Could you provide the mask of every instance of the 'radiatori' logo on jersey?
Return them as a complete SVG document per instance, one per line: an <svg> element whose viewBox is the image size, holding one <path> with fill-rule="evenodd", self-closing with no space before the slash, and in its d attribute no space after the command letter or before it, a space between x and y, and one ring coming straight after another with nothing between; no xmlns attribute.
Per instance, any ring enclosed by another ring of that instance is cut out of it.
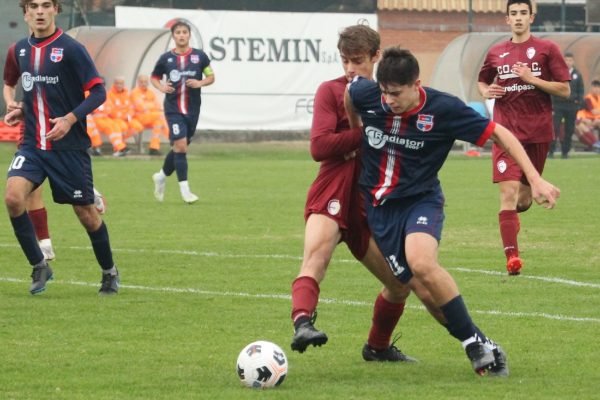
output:
<svg viewBox="0 0 600 400"><path fill-rule="evenodd" d="M172 82L179 82L179 80L186 76L195 76L196 72L187 70L186 71L172 70L171 70L169 74L169 80Z"/></svg>
<svg viewBox="0 0 600 400"><path fill-rule="evenodd" d="M36 75L34 76L27 72L23 72L21 76L21 80L23 89L28 92L32 90L35 83L38 82L48 84L55 84L59 83L59 77L57 76Z"/></svg>
<svg viewBox="0 0 600 400"><path fill-rule="evenodd" d="M421 140L421 141L407 139L399 136L386 134L378 128L371 126L367 126L365 129L369 145L375 149L379 149L383 147L387 142L392 143L411 150L418 150L424 147L425 142Z"/></svg>

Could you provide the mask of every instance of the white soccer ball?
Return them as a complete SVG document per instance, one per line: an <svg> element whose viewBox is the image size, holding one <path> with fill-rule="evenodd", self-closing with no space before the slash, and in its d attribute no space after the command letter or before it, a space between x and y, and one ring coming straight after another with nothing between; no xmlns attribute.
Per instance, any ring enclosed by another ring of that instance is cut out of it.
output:
<svg viewBox="0 0 600 400"><path fill-rule="evenodd" d="M237 360L237 373L240 380L245 386L253 388L269 388L278 386L283 382L286 376L288 368L288 364L286 355L280 347L272 342L264 341L256 341L246 346L240 353Z"/></svg>

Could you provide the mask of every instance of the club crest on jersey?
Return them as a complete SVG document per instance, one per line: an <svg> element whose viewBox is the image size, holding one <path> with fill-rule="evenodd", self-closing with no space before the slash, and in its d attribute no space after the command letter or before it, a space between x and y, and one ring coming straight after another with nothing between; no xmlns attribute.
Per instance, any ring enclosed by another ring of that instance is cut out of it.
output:
<svg viewBox="0 0 600 400"><path fill-rule="evenodd" d="M529 59L531 59L535 56L536 52L535 48L534 47L530 47L526 50L526 54Z"/></svg>
<svg viewBox="0 0 600 400"><path fill-rule="evenodd" d="M416 125L417 128L422 131L425 132L431 131L434 125L434 116L429 114L418 114Z"/></svg>
<svg viewBox="0 0 600 400"><path fill-rule="evenodd" d="M63 48L52 48L51 50L50 59L52 62L57 63L61 61L63 57Z"/></svg>
<svg viewBox="0 0 600 400"><path fill-rule="evenodd" d="M200 61L199 55L195 54L192 54L190 57L190 59L191 63L196 64L198 64Z"/></svg>

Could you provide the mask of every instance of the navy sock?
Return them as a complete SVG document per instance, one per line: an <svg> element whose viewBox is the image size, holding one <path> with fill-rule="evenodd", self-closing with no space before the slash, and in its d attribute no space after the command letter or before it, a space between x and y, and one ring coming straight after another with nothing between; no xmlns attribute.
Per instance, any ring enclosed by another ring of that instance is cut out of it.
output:
<svg viewBox="0 0 600 400"><path fill-rule="evenodd" d="M114 265L112 255L112 251L110 245L108 232L107 227L103 221L99 229L94 232L88 232L95 255L97 260L99 264L103 270L107 270L111 269Z"/></svg>
<svg viewBox="0 0 600 400"><path fill-rule="evenodd" d="M444 305L440 307L447 321L448 321L446 327L450 334L462 342L476 335L480 336L482 341L486 340L485 336L473 323L462 298L463 297L459 295Z"/></svg>
<svg viewBox="0 0 600 400"><path fill-rule="evenodd" d="M174 162L178 180L179 182L188 180L188 166L187 162L186 153L174 153Z"/></svg>
<svg viewBox="0 0 600 400"><path fill-rule="evenodd" d="M163 171L166 176L170 176L175 170L174 157L174 152L171 150L166 156L164 160L163 167L162 166Z"/></svg>
<svg viewBox="0 0 600 400"><path fill-rule="evenodd" d="M39 247L36 237L34 228L27 212L25 212L21 215L14 218L10 218L15 235L26 257L31 265L34 266L38 264L44 260L44 256Z"/></svg>

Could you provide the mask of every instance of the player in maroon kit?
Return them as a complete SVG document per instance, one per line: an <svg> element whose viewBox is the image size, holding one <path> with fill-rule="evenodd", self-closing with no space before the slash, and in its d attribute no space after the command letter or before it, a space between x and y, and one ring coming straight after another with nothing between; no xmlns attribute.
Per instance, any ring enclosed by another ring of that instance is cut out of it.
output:
<svg viewBox="0 0 600 400"><path fill-rule="evenodd" d="M537 38L531 34L530 27L535 17L530 0L508 0L506 22L511 26L512 39L493 46L489 51L479 74L478 85L480 92L485 99L495 99L494 120L507 128L519 139L538 172L542 173L550 144L554 139L551 96L569 97L570 91L569 80L571 79L569 70L557 45L550 41ZM507 270L510 275L518 275L523 265L519 252L517 237L520 227L518 213L526 211L531 206L532 200L531 188L521 169L505 150L494 144L492 149L493 165L493 181L499 185L500 193L499 225L507 262Z"/></svg>
<svg viewBox="0 0 600 400"><path fill-rule="evenodd" d="M360 261L385 285L375 302L373 320L367 343L363 346L363 358L367 361L415 361L398 350L390 340L394 329L404 309L405 301L412 288L434 317L444 325L445 320L440 310L434 306L429 292L414 279L411 283L414 287L402 284L395 278L372 238L367 224L363 198L356 183L361 168L357 152L361 142L361 128L350 129L344 106L343 98L346 85L357 75L372 79L373 69L380 56L380 40L377 32L365 25L354 25L346 28L340 35L338 44L345 75L336 79L322 83L316 92L311 137L311 153L315 161L321 162L319 173L308 192L305 213L306 224L303 262L298 276L292 284L292 314L295 330L291 348L302 353L308 345L319 346L327 342L328 338L325 333L314 328L314 317L320 289L319 284L324 278L328 264L338 243L344 240L356 259Z"/></svg>

